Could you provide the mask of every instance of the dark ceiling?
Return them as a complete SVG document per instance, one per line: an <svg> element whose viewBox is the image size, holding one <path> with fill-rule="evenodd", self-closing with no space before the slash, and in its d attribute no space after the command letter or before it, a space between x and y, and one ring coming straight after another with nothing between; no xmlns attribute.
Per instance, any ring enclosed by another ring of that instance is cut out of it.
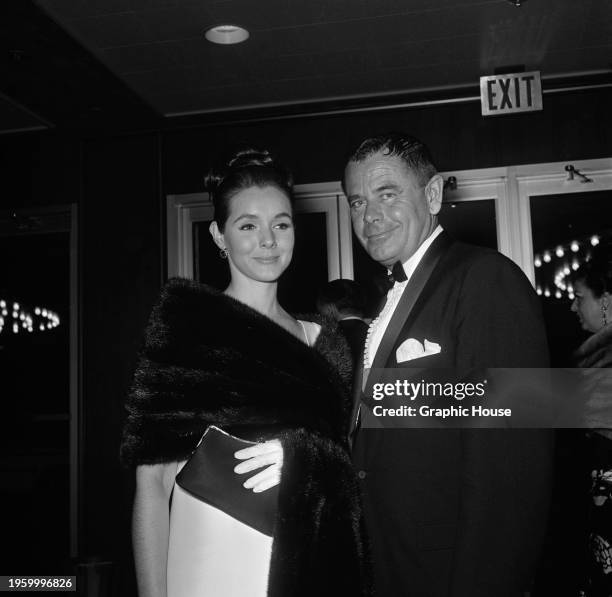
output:
<svg viewBox="0 0 612 597"><path fill-rule="evenodd" d="M0 97L0 126L5 130L32 127L33 114L57 126L78 126L120 121L127 123L195 114L215 114L248 110L281 110L291 106L311 109L334 102L370 101L381 96L403 98L416 92L427 95L477 88L478 78L512 66L541 71L545 88L561 77L575 80L610 76L612 51L612 2L608 0L525 0L519 9L507 0L221 0L4 0L1 28L4 54L0 61L8 69L0 90L12 102L7 115ZM217 46L206 41L202 35L208 27L225 23L238 24L250 30L250 40L235 46ZM16 105L24 106L28 118L16 115Z"/></svg>

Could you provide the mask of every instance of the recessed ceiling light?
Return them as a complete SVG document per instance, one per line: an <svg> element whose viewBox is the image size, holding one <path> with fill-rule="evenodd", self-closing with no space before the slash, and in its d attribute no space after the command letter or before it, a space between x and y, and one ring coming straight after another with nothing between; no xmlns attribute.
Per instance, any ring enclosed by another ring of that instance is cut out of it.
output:
<svg viewBox="0 0 612 597"><path fill-rule="evenodd" d="M245 29L236 25L220 25L213 27L206 31L205 36L208 41L219 44L235 44L243 42L249 38L249 32Z"/></svg>

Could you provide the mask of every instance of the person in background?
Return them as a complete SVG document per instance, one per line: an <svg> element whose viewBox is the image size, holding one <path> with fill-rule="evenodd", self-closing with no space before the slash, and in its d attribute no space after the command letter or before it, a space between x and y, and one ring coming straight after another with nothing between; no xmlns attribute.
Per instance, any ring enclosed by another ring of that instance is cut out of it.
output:
<svg viewBox="0 0 612 597"><path fill-rule="evenodd" d="M227 259L232 280L223 292L186 279L169 280L152 312L128 405L121 453L124 464L135 467L136 485L133 514L133 544L140 597L258 597L363 596L369 595L359 489L348 451L350 360L346 343L340 332L317 316L298 321L277 302L277 282L290 263L294 245L294 232L291 179L267 151L246 150L236 153L219 173L209 177L207 186L212 195L215 212L210 231L223 259ZM242 449L227 451L227 445L250 443ZM272 521L260 525L270 511Z"/></svg>
<svg viewBox="0 0 612 597"><path fill-rule="evenodd" d="M588 525L588 577L584 591L588 597L609 597L612 593L612 348L612 247L601 245L594 249L591 259L581 266L572 277L575 296L570 309L576 313L583 329L590 334L575 353L576 364L583 369L583 394L585 401L585 425L591 429L588 435L588 457L592 483Z"/></svg>
<svg viewBox="0 0 612 597"><path fill-rule="evenodd" d="M329 317L338 322L339 327L349 342L353 359L355 363L361 358L369 323L365 317L366 301L365 293L358 283L349 279L338 279L330 282L319 290L317 301L317 310L321 315Z"/></svg>

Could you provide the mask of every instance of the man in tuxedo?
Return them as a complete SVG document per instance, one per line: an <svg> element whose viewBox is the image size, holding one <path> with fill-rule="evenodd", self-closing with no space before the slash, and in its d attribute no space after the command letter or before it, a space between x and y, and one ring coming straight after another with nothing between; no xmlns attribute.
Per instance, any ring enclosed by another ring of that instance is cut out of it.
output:
<svg viewBox="0 0 612 597"><path fill-rule="evenodd" d="M344 187L350 206L354 233L370 256L393 272L395 278L379 317L372 322L365 347L363 367L358 372L353 458L362 484L367 529L370 537L377 597L522 597L528 589L540 551L547 519L552 457L551 433L532 429L416 428L381 428L373 413L373 402L363 390L363 379L392 374L405 380L426 378L437 370L453 371L456 379L464 379L474 372L494 367L517 368L547 367L547 346L537 297L519 267L497 252L453 241L438 223L444 185L427 148L413 137L397 133L365 139L352 154L345 169Z"/></svg>

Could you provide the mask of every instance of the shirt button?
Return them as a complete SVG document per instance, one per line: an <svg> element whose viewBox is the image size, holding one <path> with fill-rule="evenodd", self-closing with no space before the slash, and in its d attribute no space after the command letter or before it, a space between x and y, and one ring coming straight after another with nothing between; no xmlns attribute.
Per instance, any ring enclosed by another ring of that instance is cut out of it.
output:
<svg viewBox="0 0 612 597"><path fill-rule="evenodd" d="M366 476L366 472L362 470L359 470L357 474L358 478L364 480Z"/></svg>

